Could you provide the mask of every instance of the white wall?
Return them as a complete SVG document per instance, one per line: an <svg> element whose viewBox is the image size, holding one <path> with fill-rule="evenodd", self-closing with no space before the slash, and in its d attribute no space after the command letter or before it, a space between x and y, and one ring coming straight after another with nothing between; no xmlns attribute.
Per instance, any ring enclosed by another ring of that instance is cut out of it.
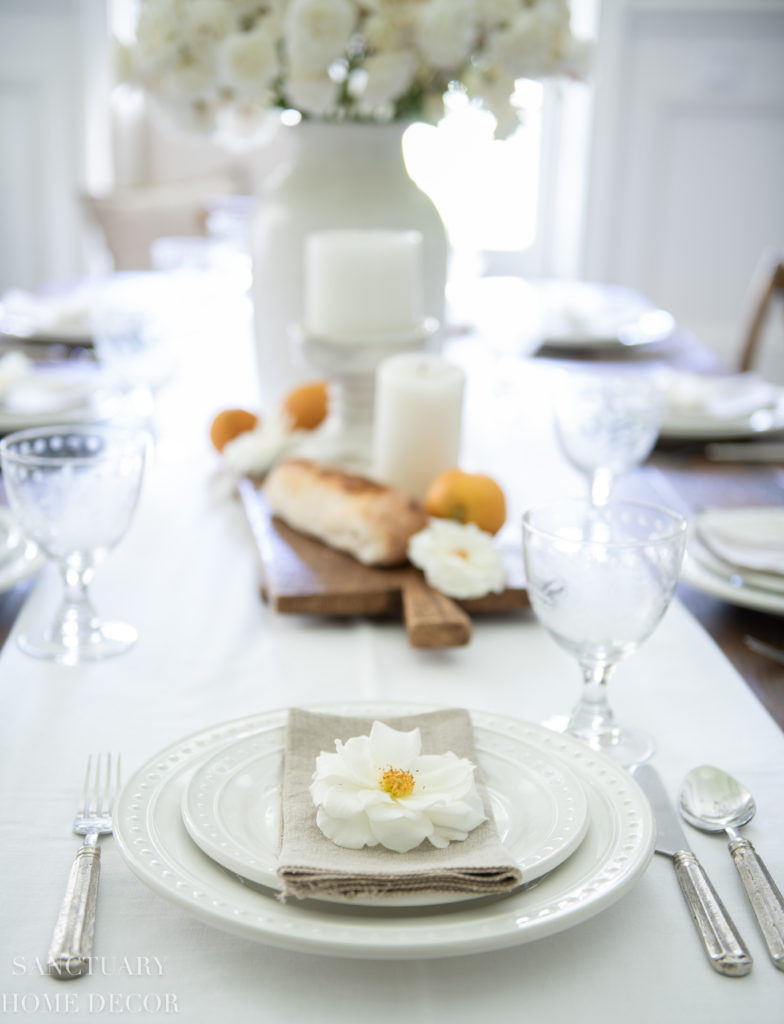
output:
<svg viewBox="0 0 784 1024"><path fill-rule="evenodd" d="M738 347L745 290L765 246L784 243L784 0L603 0L597 73L584 266L587 277L621 282L640 288L718 350L730 354Z"/></svg>
<svg viewBox="0 0 784 1024"><path fill-rule="evenodd" d="M0 5L0 138L3 142L0 163L0 291L9 286L34 287L51 278L73 276L85 270L84 238L79 196L87 186L95 186L106 175L108 146L101 141L107 91L101 48L107 47L104 0L4 0Z"/></svg>
<svg viewBox="0 0 784 1024"><path fill-rule="evenodd" d="M560 202L546 201L542 222L545 234L534 271L623 282L643 290L720 351L732 352L739 334L745 288L764 246L784 241L784 0L600 0L600 40L592 104L582 97L580 104L592 119L587 176L579 174L583 142L569 129L570 156L562 178L571 184ZM86 266L80 192L99 189L108 181L108 92L105 0L1 0L0 5L0 128L4 152L0 165L0 291L9 286L35 287L49 279L82 273Z"/></svg>

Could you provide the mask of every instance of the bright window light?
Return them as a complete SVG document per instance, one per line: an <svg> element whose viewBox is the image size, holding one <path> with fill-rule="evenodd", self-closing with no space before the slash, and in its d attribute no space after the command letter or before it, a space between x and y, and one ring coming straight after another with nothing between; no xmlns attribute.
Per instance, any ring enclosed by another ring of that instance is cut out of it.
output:
<svg viewBox="0 0 784 1024"><path fill-rule="evenodd" d="M536 237L541 136L542 84L521 79L517 84L513 102L520 112L520 127L506 140L494 140L495 119L457 89L449 92L446 99L446 114L436 127L423 124L412 125L404 136L404 152L409 175L434 201L444 221L453 247L457 250L521 251L531 247Z"/></svg>

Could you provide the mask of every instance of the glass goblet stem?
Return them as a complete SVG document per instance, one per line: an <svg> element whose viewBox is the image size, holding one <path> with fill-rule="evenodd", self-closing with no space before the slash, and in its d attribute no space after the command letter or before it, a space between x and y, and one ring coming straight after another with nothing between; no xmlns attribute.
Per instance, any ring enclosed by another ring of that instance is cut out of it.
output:
<svg viewBox="0 0 784 1024"><path fill-rule="evenodd" d="M590 496L592 505L597 506L602 506L607 504L610 498L614 480L614 474L608 467L601 467L594 470L591 476L590 487Z"/></svg>
<svg viewBox="0 0 784 1024"><path fill-rule="evenodd" d="M614 664L602 662L581 662L580 666L583 674L583 685L580 699L571 712L567 728L569 733L578 737L595 749L610 747L618 741L620 730L608 700L607 684L615 668Z"/></svg>
<svg viewBox="0 0 784 1024"><path fill-rule="evenodd" d="M52 637L59 640L67 647L80 648L89 644L91 639L100 635L101 624L89 596L88 587L93 575L93 566L89 564L76 567L67 561L59 565L63 583L63 596L51 626Z"/></svg>

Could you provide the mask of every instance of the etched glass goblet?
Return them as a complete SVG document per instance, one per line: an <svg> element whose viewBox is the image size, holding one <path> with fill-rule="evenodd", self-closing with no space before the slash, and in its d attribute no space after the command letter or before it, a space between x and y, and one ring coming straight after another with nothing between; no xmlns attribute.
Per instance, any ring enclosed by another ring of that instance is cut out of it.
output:
<svg viewBox="0 0 784 1024"><path fill-rule="evenodd" d="M23 531L60 569L64 588L62 600L52 623L32 627L18 635L19 646L27 654L65 664L74 665L122 653L134 643L138 634L129 624L101 622L89 598L88 587L96 567L125 535L135 511L141 487L148 444L147 435L99 425L63 425L21 431L9 435L0 442L0 459L8 502Z"/></svg>
<svg viewBox="0 0 784 1024"><path fill-rule="evenodd" d="M557 643L577 659L584 681L581 698L572 711L565 730L626 766L646 761L656 748L651 736L619 726L608 701L607 684L617 663L637 650L661 620L675 592L685 547L686 523L678 514L663 508L631 502L612 502L598 507L583 499L547 505L527 511L523 519L523 548L528 593L535 615Z"/></svg>
<svg viewBox="0 0 784 1024"><path fill-rule="evenodd" d="M554 422L558 442L568 461L589 478L591 499L596 506L609 501L615 479L644 461L650 453L657 439L664 409L665 391L660 380L655 376L643 373L623 373L596 371L565 376L556 393L554 405Z"/></svg>

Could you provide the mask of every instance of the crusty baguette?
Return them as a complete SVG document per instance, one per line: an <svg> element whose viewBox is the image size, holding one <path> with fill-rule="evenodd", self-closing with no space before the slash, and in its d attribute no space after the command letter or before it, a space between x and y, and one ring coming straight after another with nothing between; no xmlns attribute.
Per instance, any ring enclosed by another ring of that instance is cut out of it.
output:
<svg viewBox="0 0 784 1024"><path fill-rule="evenodd" d="M427 525L428 517L423 508L408 494L372 481L303 459L292 458L279 462L268 475L263 489L272 511L291 527L313 536L334 548L347 552L365 565L395 565L405 562L407 544L410 537Z"/></svg>

